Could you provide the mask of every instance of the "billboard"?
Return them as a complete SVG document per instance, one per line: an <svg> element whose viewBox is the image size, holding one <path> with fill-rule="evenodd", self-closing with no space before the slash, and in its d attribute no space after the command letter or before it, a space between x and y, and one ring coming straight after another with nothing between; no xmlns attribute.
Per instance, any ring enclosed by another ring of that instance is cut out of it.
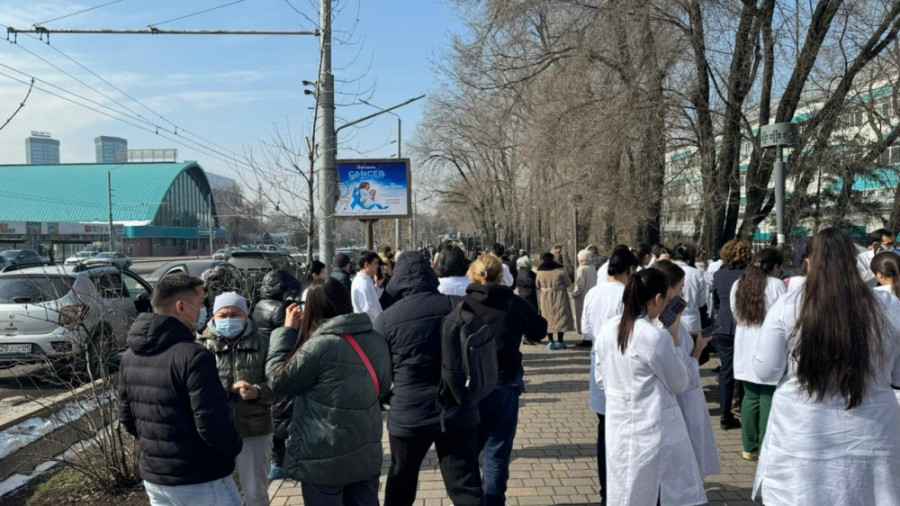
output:
<svg viewBox="0 0 900 506"><path fill-rule="evenodd" d="M336 168L338 175L339 195L334 216L341 218L372 219L389 218L404 218L410 216L411 198L410 159L374 159L370 160L336 160Z"/></svg>

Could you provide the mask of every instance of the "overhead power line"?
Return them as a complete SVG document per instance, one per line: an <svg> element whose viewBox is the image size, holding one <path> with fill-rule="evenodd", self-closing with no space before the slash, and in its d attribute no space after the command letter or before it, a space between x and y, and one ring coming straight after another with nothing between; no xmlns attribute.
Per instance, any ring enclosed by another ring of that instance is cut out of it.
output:
<svg viewBox="0 0 900 506"><path fill-rule="evenodd" d="M43 25L80 14L94 10L103 7L121 2L122 0L114 0L103 4L88 8L84 9L62 16L41 22L35 23L35 26Z"/></svg>
<svg viewBox="0 0 900 506"><path fill-rule="evenodd" d="M33 29L19 29L12 27L7 27L8 39L11 34L13 38L19 34L34 34L45 35L49 38L49 34L84 34L133 35L245 35L258 36L262 35L271 36L320 36L319 30L307 31L270 31L248 30L162 30L151 27L145 30L84 29L54 29L36 25Z"/></svg>
<svg viewBox="0 0 900 506"><path fill-rule="evenodd" d="M231 2L220 5L200 11L185 15L179 17L164 21L150 24L148 26L152 28L158 26L172 22L188 18L210 12L219 9L240 3L244 2L246 0L236 0Z"/></svg>

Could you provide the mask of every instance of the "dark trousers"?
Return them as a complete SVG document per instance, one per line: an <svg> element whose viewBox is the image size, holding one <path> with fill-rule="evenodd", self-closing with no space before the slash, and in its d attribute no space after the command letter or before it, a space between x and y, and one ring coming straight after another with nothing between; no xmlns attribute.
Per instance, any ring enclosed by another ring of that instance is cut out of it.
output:
<svg viewBox="0 0 900 506"><path fill-rule="evenodd" d="M448 496L455 506L481 506L483 499L482 485L478 461L478 439L477 426L467 430L443 433L434 436L407 438L390 435L391 464L386 483L384 506L410 506L415 502L420 466L433 442L437 453L441 472Z"/></svg>
<svg viewBox="0 0 900 506"><path fill-rule="evenodd" d="M720 405L722 413L722 418L727 419L734 418L731 411L734 393L734 373L733 366L734 344L734 335L723 334L719 334L716 339L721 362L719 378Z"/></svg>
<svg viewBox="0 0 900 506"><path fill-rule="evenodd" d="M326 486L301 483L301 491L305 504L313 506L379 506L378 494L379 482L379 476L374 476L373 478L343 486Z"/></svg>
<svg viewBox="0 0 900 506"><path fill-rule="evenodd" d="M485 506L504 505L509 473L510 457L517 428L520 388L516 381L499 386L479 403L481 422L479 428L479 444L484 453L483 458L483 478L484 502Z"/></svg>
<svg viewBox="0 0 900 506"><path fill-rule="evenodd" d="M273 464L278 467L282 467L284 460L286 452L286 440L278 437L273 437L273 445L272 456Z"/></svg>
<svg viewBox="0 0 900 506"><path fill-rule="evenodd" d="M597 414L598 418L597 454L598 468L598 475L600 486L600 494L603 504L607 504L607 474L606 455L605 432L605 415Z"/></svg>

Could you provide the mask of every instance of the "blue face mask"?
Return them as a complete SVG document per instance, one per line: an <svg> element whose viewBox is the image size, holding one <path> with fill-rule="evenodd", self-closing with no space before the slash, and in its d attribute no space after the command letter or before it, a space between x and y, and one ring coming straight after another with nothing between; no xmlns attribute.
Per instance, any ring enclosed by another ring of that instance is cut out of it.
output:
<svg viewBox="0 0 900 506"><path fill-rule="evenodd" d="M216 332L221 336L227 338L234 338L241 334L244 328L245 323L243 318L228 318L218 319L214 319Z"/></svg>

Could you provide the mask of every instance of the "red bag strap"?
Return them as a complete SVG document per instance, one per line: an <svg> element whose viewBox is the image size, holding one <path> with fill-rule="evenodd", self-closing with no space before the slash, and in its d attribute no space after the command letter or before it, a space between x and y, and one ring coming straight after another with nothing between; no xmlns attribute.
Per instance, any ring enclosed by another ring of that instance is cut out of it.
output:
<svg viewBox="0 0 900 506"><path fill-rule="evenodd" d="M374 384L377 396L380 398L380 384L373 366L357 341L349 334L343 334L343 338L350 344L363 363L372 379Z"/></svg>

